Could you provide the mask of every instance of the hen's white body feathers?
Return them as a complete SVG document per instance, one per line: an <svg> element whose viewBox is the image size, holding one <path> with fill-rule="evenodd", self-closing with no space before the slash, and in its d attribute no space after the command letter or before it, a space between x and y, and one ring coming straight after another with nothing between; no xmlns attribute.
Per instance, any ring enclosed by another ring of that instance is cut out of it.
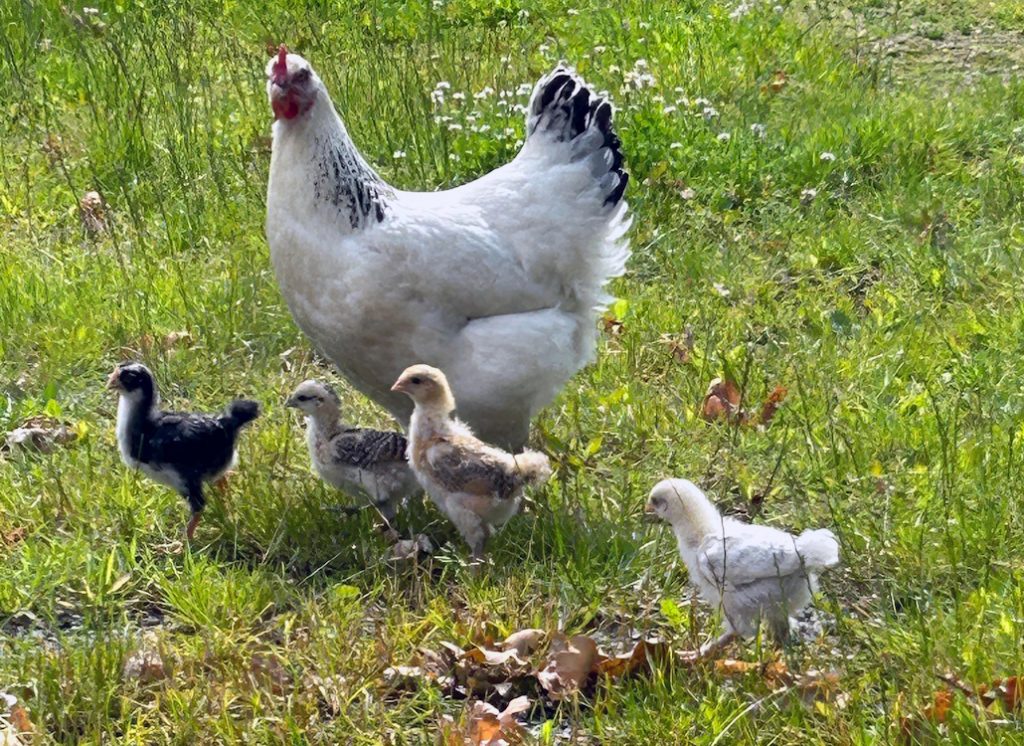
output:
<svg viewBox="0 0 1024 746"><path fill-rule="evenodd" d="M568 378L594 356L596 315L609 301L603 285L622 272L629 253L623 235L628 227L625 201L606 204L612 177L619 178L609 164L622 157L604 145L609 129L594 125L567 143L548 129L537 128L512 162L466 185L439 192L404 192L375 182L383 215L360 216L324 197L324 181L335 177L361 179L378 178L357 154L325 91L303 119L276 123L268 193L267 236L279 285L297 324L360 390L389 409L404 424L412 413L408 398L390 392L390 383L409 364L422 361L445 370L463 417L488 441L517 446L525 442L530 416L552 399Z"/></svg>

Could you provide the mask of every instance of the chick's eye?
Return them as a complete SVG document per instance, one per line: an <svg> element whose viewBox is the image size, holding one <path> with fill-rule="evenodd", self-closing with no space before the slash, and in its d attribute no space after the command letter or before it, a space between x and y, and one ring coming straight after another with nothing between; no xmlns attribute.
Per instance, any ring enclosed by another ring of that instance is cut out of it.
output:
<svg viewBox="0 0 1024 746"><path fill-rule="evenodd" d="M663 509L665 506L665 502L663 498L656 498L653 500L654 506L658 509Z"/></svg>
<svg viewBox="0 0 1024 746"><path fill-rule="evenodd" d="M410 379L411 384L418 385L422 383L422 379L417 376L415 376Z"/></svg>

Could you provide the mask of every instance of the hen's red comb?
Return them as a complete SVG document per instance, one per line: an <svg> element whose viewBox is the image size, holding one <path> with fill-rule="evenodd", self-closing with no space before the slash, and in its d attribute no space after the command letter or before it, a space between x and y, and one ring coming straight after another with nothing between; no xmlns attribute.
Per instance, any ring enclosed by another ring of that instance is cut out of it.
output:
<svg viewBox="0 0 1024 746"><path fill-rule="evenodd" d="M285 44L281 44L278 51L278 57L273 68L274 78L283 79L287 77L287 62L286 60L288 52L287 48Z"/></svg>

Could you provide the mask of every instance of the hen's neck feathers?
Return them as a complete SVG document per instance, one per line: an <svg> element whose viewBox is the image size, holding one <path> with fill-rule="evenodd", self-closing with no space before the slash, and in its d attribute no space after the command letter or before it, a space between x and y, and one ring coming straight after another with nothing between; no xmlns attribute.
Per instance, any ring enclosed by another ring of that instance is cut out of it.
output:
<svg viewBox="0 0 1024 746"><path fill-rule="evenodd" d="M319 208L336 213L341 218L340 223L356 230L384 219L389 201L394 197L394 191L365 160L354 144L326 91L321 88L320 95L307 113L292 121L278 120L273 127L273 147L271 167L272 183L276 164L286 169L305 163L306 176L311 186L312 198Z"/></svg>

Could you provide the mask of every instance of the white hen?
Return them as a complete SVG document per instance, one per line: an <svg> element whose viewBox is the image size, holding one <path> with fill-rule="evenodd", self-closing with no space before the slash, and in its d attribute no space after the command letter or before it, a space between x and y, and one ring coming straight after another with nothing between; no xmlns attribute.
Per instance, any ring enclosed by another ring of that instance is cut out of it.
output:
<svg viewBox="0 0 1024 746"><path fill-rule="evenodd" d="M723 611L725 634L701 648L700 655L709 653L727 643L738 634L747 637L755 635L762 620L767 622L776 639L785 640L789 634L792 616L807 605L816 589L819 573L839 563L839 545L834 533L824 529L803 531L798 537L768 526L747 524L722 515L699 488L686 479L668 479L660 482L651 490L646 512L670 523L677 539L679 551L693 583L707 603Z"/></svg>
<svg viewBox="0 0 1024 746"><path fill-rule="evenodd" d="M612 127L612 106L570 70L560 67L538 82L529 104L526 143L512 162L470 183L445 191L425 193L399 191L385 183L356 150L324 86L307 61L283 48L267 65L267 90L276 118L268 189L266 233L279 286L297 324L356 387L407 423L412 410L410 400L390 390L392 381L410 364L423 361L446 371L462 416L486 441L519 448L527 439L530 417L553 398L571 375L594 357L597 316L610 300L603 287L622 272L628 257L626 205L622 197L629 177L623 170L620 142Z"/></svg>

